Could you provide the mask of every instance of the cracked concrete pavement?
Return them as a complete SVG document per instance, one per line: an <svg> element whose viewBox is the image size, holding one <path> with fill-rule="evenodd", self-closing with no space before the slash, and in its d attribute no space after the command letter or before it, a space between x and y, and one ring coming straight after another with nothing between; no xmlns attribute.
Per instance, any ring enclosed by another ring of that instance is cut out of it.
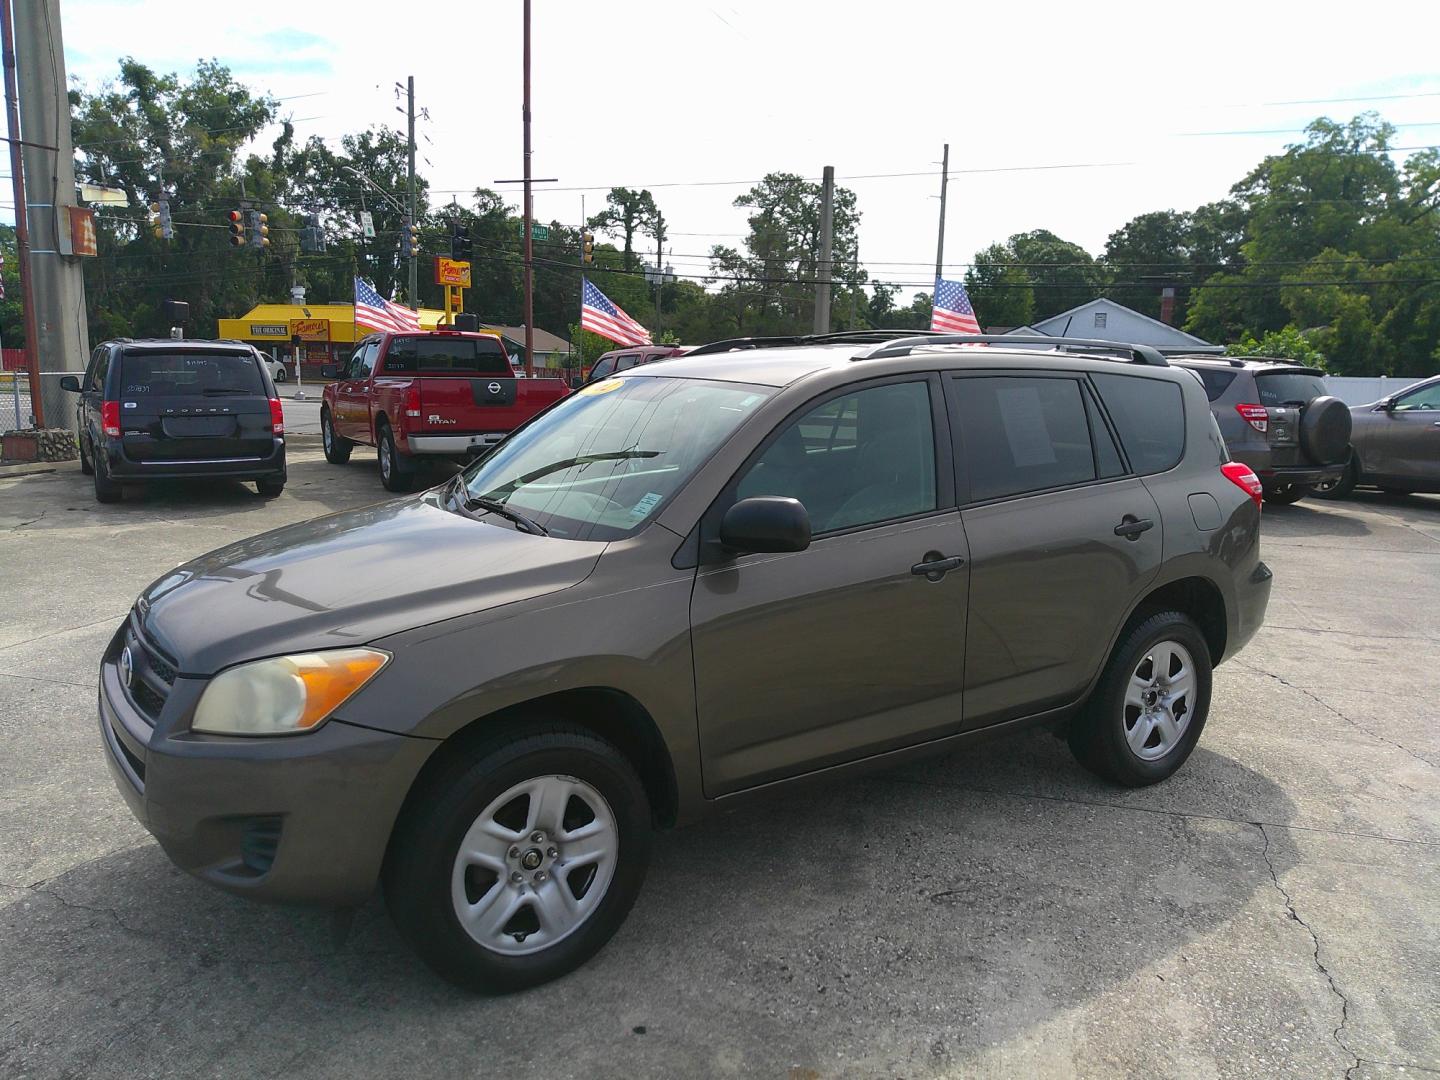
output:
<svg viewBox="0 0 1440 1080"><path fill-rule="evenodd" d="M1043 733L993 742L875 776L799 793L660 838L646 887L626 927L586 968L552 986L506 999L473 998L436 980L402 947L377 899L361 911L347 941L338 947L325 913L254 906L216 892L175 870L128 814L108 778L93 717L95 659L138 590L177 562L234 538L382 496L370 454L338 468L301 449L284 496L267 502L241 486L179 487L112 507L96 505L76 468L0 478L0 754L0 1074L12 1077L392 1076L439 1070L458 1075L637 1076L1260 1076L1390 1078L1440 1071L1440 616L1440 498L1361 495L1351 502L1265 509L1263 551L1277 574L1268 623L1248 650L1217 672L1210 722L1195 756L1171 782L1140 791L1111 789L1077 768L1061 743Z"/></svg>

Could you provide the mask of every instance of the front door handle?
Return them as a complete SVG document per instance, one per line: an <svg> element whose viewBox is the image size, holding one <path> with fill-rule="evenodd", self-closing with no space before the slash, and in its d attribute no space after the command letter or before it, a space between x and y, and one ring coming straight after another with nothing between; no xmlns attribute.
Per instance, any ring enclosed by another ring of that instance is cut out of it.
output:
<svg viewBox="0 0 1440 1080"><path fill-rule="evenodd" d="M1122 518L1122 522L1114 528L1114 534L1132 541L1137 541L1140 535L1154 526L1154 521L1150 519L1139 519L1127 514Z"/></svg>
<svg viewBox="0 0 1440 1080"><path fill-rule="evenodd" d="M928 581L939 582L947 572L959 568L964 565L965 559L959 556L947 557L937 551L926 552L923 561L911 566L911 573L917 576L924 576Z"/></svg>

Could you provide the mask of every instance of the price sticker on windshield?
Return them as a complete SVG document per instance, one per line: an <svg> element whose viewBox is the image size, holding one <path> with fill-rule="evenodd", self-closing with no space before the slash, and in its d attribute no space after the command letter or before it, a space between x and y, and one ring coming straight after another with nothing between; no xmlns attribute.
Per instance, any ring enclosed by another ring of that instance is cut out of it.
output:
<svg viewBox="0 0 1440 1080"><path fill-rule="evenodd" d="M604 394L617 390L623 386L625 380L615 379L609 379L587 385L576 392L580 396L592 396Z"/></svg>

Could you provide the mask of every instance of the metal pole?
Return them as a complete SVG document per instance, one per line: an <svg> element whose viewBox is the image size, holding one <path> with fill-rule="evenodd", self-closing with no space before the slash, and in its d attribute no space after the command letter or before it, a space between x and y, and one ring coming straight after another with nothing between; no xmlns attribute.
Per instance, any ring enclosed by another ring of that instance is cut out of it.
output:
<svg viewBox="0 0 1440 1080"><path fill-rule="evenodd" d="M581 208L581 223L579 237L579 244L580 284L578 301L581 310L579 318L583 319L585 271L586 267L585 261L584 238L587 227L587 223L585 211L585 196L582 192L580 196ZM577 328L572 345L572 353L579 352L578 363L572 356L572 367L576 369L571 371L571 378L578 371L583 371L583 342L582 331L577 322Z"/></svg>
<svg viewBox="0 0 1440 1080"><path fill-rule="evenodd" d="M942 165L942 177L940 195L940 206L935 276L937 283L943 276L943 259L948 179L948 158L949 146L947 142L944 146Z"/></svg>
<svg viewBox="0 0 1440 1080"><path fill-rule="evenodd" d="M525 369L526 377L533 377L533 264L532 222L533 216L532 193L531 102L531 0L523 0L523 95L522 114L523 136L523 269L524 291Z"/></svg>
<svg viewBox="0 0 1440 1080"><path fill-rule="evenodd" d="M38 333L29 255L30 247L27 204L22 163L13 22L10 0L0 0L0 44L3 48L3 59L11 170L15 209L15 226L25 341L24 355L30 388L31 409L36 427L43 426L43 408L40 402L38 368ZM20 426L17 378L16 383L17 428Z"/></svg>
<svg viewBox="0 0 1440 1080"><path fill-rule="evenodd" d="M853 254L853 263L852 280L850 284L850 295L851 299L850 312L847 328L852 330L856 328L858 320L857 316L859 287L858 235L857 237Z"/></svg>
<svg viewBox="0 0 1440 1080"><path fill-rule="evenodd" d="M658 344L660 339L661 315L661 299L664 281L663 260L663 245L659 237L663 234L663 218L659 218L656 229L657 237L657 257L655 273L655 326L652 341Z"/></svg>
<svg viewBox="0 0 1440 1080"><path fill-rule="evenodd" d="M814 332L818 334L828 333L830 329L830 307L832 266L834 166L826 165L823 172L820 232L820 249L817 272L816 296L814 318Z"/></svg>
<svg viewBox="0 0 1440 1080"><path fill-rule="evenodd" d="M407 79L408 162L408 196L409 218L412 224L418 225L416 214L416 155L414 77L410 75ZM411 307L415 310L419 308L418 285L418 257L414 254L410 254L409 261L408 293Z"/></svg>

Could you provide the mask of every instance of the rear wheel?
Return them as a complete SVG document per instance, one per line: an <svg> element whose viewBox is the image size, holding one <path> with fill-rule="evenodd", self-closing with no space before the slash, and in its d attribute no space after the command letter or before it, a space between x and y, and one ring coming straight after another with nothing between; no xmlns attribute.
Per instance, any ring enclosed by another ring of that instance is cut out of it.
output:
<svg viewBox="0 0 1440 1080"><path fill-rule="evenodd" d="M1268 503L1279 505L1287 505L1295 503L1310 493L1310 486L1301 484L1283 484L1264 488L1264 500Z"/></svg>
<svg viewBox="0 0 1440 1080"><path fill-rule="evenodd" d="M387 490L394 492L405 492L410 490L414 480L415 464L408 456L400 454L396 447L391 429L388 424L382 424L378 429L377 451L382 483Z"/></svg>
<svg viewBox="0 0 1440 1080"><path fill-rule="evenodd" d="M349 461L354 444L349 440L339 436L335 433L329 409L322 409L321 415L322 441L325 459L332 464L343 464Z"/></svg>
<svg viewBox="0 0 1440 1080"><path fill-rule="evenodd" d="M256 485L259 495L269 498L277 496L282 493L286 483L286 478L282 476L277 478L268 478L257 480Z"/></svg>
<svg viewBox="0 0 1440 1080"><path fill-rule="evenodd" d="M1324 481L1311 485L1311 493L1319 498L1337 500L1349 497L1357 484L1359 471L1357 461L1352 457L1347 463L1343 472L1339 478L1329 481Z"/></svg>
<svg viewBox="0 0 1440 1080"><path fill-rule="evenodd" d="M95 497L98 502L105 503L113 503L121 501L123 496L123 488L110 477L104 453L95 456L93 463L93 478Z"/></svg>
<svg viewBox="0 0 1440 1080"><path fill-rule="evenodd" d="M278 384L284 384L288 379L288 375L286 370L283 365L278 365L273 376L274 381Z"/></svg>
<svg viewBox="0 0 1440 1080"><path fill-rule="evenodd" d="M383 877L386 902L402 935L428 964L449 980L478 990L509 991L536 985L572 971L602 947L623 921L638 894L649 858L650 812L645 790L631 765L615 747L583 729L550 724L544 728L509 732L455 757L429 780L407 807L392 838Z"/></svg>
<svg viewBox="0 0 1440 1080"><path fill-rule="evenodd" d="M1207 717L1211 686L1211 660L1208 646L1196 623L1179 611L1165 611L1150 616L1126 632L1109 659L1095 692L1070 726L1069 743L1077 759L1090 770L1121 785L1137 787L1155 783L1173 774L1189 756L1199 738Z"/></svg>

